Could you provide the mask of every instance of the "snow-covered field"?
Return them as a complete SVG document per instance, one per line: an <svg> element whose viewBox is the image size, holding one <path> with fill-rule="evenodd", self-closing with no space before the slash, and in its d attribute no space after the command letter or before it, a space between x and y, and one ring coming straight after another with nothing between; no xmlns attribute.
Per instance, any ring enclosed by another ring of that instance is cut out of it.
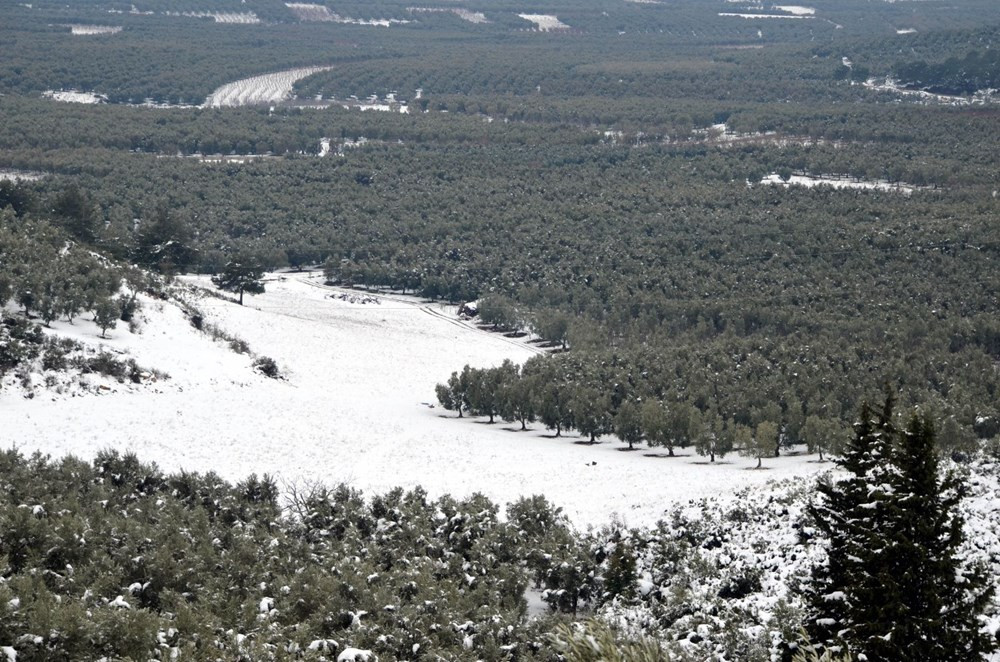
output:
<svg viewBox="0 0 1000 662"><path fill-rule="evenodd" d="M869 89L881 92L887 92L923 101L957 106L990 104L1000 101L1000 97L997 90L991 89L983 89L970 96L958 96L939 94L922 90L913 90L900 87L897 81L889 78L883 79L871 78L864 82L863 86Z"/></svg>
<svg viewBox="0 0 1000 662"><path fill-rule="evenodd" d="M721 12L717 14L722 17L738 17L746 19L812 19L816 17L810 15L790 14L767 14L745 13L739 13Z"/></svg>
<svg viewBox="0 0 1000 662"><path fill-rule="evenodd" d="M72 24L68 26L72 35L91 35L114 34L121 32L123 28L119 26L89 25Z"/></svg>
<svg viewBox="0 0 1000 662"><path fill-rule="evenodd" d="M773 9L786 12L790 14L803 16L814 15L816 12L815 8L793 5L774 5Z"/></svg>
<svg viewBox="0 0 1000 662"><path fill-rule="evenodd" d="M464 20L471 23L480 24L490 23L483 12L476 12L462 8L437 8L415 7L409 7L406 11L420 13L451 13Z"/></svg>
<svg viewBox="0 0 1000 662"><path fill-rule="evenodd" d="M530 22L535 23L537 31L549 31L554 30L569 29L570 26L560 21L557 16L553 15L535 14L530 14L522 13L517 15L523 19Z"/></svg>
<svg viewBox="0 0 1000 662"><path fill-rule="evenodd" d="M902 183L882 180L864 180L838 175L821 175L817 176L805 175L792 175L786 182L777 174L771 174L766 176L761 180L761 184L788 186L801 186L809 188L819 186L827 186L838 189L849 189L874 190L900 192L908 195L918 187Z"/></svg>
<svg viewBox="0 0 1000 662"><path fill-rule="evenodd" d="M309 22L334 22L338 16L330 11L326 6L317 4L307 3L285 3L285 6L290 9L300 21Z"/></svg>
<svg viewBox="0 0 1000 662"><path fill-rule="evenodd" d="M360 19L345 17L330 11L326 6L312 3L284 3L301 22L329 22L360 25L387 27L394 24L405 24L411 21L396 19Z"/></svg>
<svg viewBox="0 0 1000 662"><path fill-rule="evenodd" d="M262 20L253 12L232 12L186 11L184 12L165 12L166 15L173 16L181 16L193 18L212 18L216 23L233 24L260 24Z"/></svg>
<svg viewBox="0 0 1000 662"><path fill-rule="evenodd" d="M72 90L61 90L59 91L50 90L42 92L43 96L47 97L59 102L92 104L97 104L104 103L108 100L105 96L92 92L84 92Z"/></svg>
<svg viewBox="0 0 1000 662"><path fill-rule="evenodd" d="M293 86L298 80L319 72L329 70L330 66L313 66L260 75L225 84L214 91L205 99L204 107L229 107L278 102L291 96Z"/></svg>
<svg viewBox="0 0 1000 662"><path fill-rule="evenodd" d="M14 182L19 181L36 181L41 179L47 175L45 173L10 169L0 169L0 181L10 181Z"/></svg>
<svg viewBox="0 0 1000 662"><path fill-rule="evenodd" d="M103 342L92 322L54 323L56 332L131 355L141 366L171 375L153 388L128 388L69 396L43 390L30 400L16 390L0 392L4 442L27 452L38 450L57 456L71 453L88 459L103 447L130 450L168 470L214 471L228 479L240 479L252 472L276 475L285 485L303 481L346 482L367 492L422 485L432 494L481 492L502 503L540 492L562 507L578 526L601 525L616 515L629 525L652 524L673 502L727 493L774 479L808 475L831 465L814 463L809 455L764 460L765 471L750 470L755 461L734 457L711 466L692 454L667 459L648 449L625 453L614 439L589 447L575 438L551 438L537 423L527 432L512 431L516 426L461 419L435 406L434 386L466 363L484 368L509 358L519 363L541 350L522 342L483 331L456 319L455 308L378 294L381 303L355 303L331 297L338 290L321 286L321 275L285 274L268 281L266 294L248 298L244 307L210 296L196 301L208 321L245 340L254 352L274 358L287 379L274 381L252 371L250 359L194 330L175 303L147 300L142 313L148 318L138 336L119 326ZM209 286L207 278L185 277L184 282Z"/></svg>

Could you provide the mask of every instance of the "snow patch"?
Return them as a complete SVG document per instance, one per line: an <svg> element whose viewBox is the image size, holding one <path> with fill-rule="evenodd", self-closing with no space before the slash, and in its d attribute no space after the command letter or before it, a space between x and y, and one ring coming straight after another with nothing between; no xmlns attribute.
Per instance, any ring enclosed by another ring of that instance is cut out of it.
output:
<svg viewBox="0 0 1000 662"><path fill-rule="evenodd" d="M413 13L452 13L461 19L474 24L485 24L490 22L482 12L476 12L462 8L437 8L415 7L410 7L406 10Z"/></svg>
<svg viewBox="0 0 1000 662"><path fill-rule="evenodd" d="M757 14L721 12L717 16L724 17L737 17L747 19L814 19L816 16L806 15L772 14Z"/></svg>
<svg viewBox="0 0 1000 662"><path fill-rule="evenodd" d="M58 91L50 90L42 92L42 96L61 102L89 104L98 104L107 103L107 96L91 92L84 92L73 90L62 90Z"/></svg>
<svg viewBox="0 0 1000 662"><path fill-rule="evenodd" d="M771 8L776 10L783 11L796 16L813 16L816 12L815 8L795 5L776 5Z"/></svg>
<svg viewBox="0 0 1000 662"><path fill-rule="evenodd" d="M259 24L262 22L254 12L219 12L199 11L169 12L164 13L169 16L180 16L194 18L212 18L216 23L231 24Z"/></svg>
<svg viewBox="0 0 1000 662"><path fill-rule="evenodd" d="M13 182L22 181L26 182L31 181L37 181L46 176L46 173L27 171L12 169L0 169L0 181L9 181Z"/></svg>
<svg viewBox="0 0 1000 662"><path fill-rule="evenodd" d="M289 3L284 3L301 22L328 22L348 24L387 27L394 24L403 24L410 23L410 21L401 19L360 19L345 17L330 11L326 6L312 3Z"/></svg>
<svg viewBox="0 0 1000 662"><path fill-rule="evenodd" d="M123 27L119 26L87 25L72 24L67 27L70 27L72 35L91 35L116 34L122 31Z"/></svg>
<svg viewBox="0 0 1000 662"><path fill-rule="evenodd" d="M530 22L535 23L536 29L543 32L548 31L569 29L571 27L563 23L555 15L539 14L532 14L520 13L519 17Z"/></svg>
<svg viewBox="0 0 1000 662"><path fill-rule="evenodd" d="M852 189L900 192L908 195L918 188L907 184L882 180L864 180L843 175L822 175L816 176L800 174L794 174L787 181L777 174L771 174L764 177L760 183L770 185L778 185L786 187L793 186L801 186L809 188L820 186L827 186L837 189Z"/></svg>
<svg viewBox="0 0 1000 662"><path fill-rule="evenodd" d="M318 72L330 70L331 66L314 66L294 69L251 77L223 85L210 94L204 102L204 106L216 108L221 107L232 107L277 102L289 98L295 82Z"/></svg>

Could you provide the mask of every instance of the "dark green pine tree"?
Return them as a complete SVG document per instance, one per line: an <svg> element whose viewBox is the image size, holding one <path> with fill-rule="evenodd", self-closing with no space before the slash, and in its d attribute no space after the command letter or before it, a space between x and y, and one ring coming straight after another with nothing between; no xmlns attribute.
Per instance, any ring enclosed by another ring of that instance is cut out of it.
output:
<svg viewBox="0 0 1000 662"><path fill-rule="evenodd" d="M952 471L941 477L935 445L935 427L927 415L914 415L899 438L895 448L896 471L892 473L894 523L889 529L893 536L886 546L888 560L895 566L889 568L898 585L899 604L893 610L897 618L891 639L871 639L868 646L871 659L926 660L976 660L996 648L990 637L980 632L978 617L993 597L993 590L981 568L970 566L959 557L959 549L964 541L963 520L956 509L965 491L962 483Z"/></svg>
<svg viewBox="0 0 1000 662"><path fill-rule="evenodd" d="M887 484L886 471L893 429L891 419L891 401L887 401L885 408L877 417L867 403L863 405L859 422L855 424L855 434L837 463L847 476L834 482L828 475L818 484L819 500L808 509L828 542L828 563L815 567L812 584L807 595L811 607L807 628L812 644L823 650L842 652L848 643L855 640L858 613L866 611L877 605L881 570L871 563L871 554L877 554L877 526L886 507L884 489L876 494L869 488Z"/></svg>
<svg viewBox="0 0 1000 662"><path fill-rule="evenodd" d="M243 305L243 293L256 294L264 293L265 287L262 281L263 269L255 264L245 260L234 260L227 263L222 273L213 277L212 282L218 287L223 290L237 293L239 297L239 304Z"/></svg>
<svg viewBox="0 0 1000 662"><path fill-rule="evenodd" d="M829 542L827 564L816 567L807 597L811 609L806 626L812 645L821 650L846 653L871 660L971 660L992 649L988 638L980 633L976 617L993 595L981 572L967 565L956 555L962 542L962 520L955 511L961 496L960 482L952 475L940 479L932 426L926 418L915 418L904 433L893 425L893 402L891 396L876 417L866 404L855 435L838 464L848 474L843 480L823 480L818 488L821 497L809 510Z"/></svg>

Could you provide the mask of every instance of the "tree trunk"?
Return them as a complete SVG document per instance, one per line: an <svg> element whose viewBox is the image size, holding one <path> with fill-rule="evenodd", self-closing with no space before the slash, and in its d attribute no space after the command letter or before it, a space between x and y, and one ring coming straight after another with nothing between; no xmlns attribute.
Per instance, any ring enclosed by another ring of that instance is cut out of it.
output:
<svg viewBox="0 0 1000 662"><path fill-rule="evenodd" d="M710 451L710 462L714 463L715 461L715 455L714 451Z"/></svg>
<svg viewBox="0 0 1000 662"><path fill-rule="evenodd" d="M558 438L561 436L561 429L560 424L557 423L556 428L556 433L555 437Z"/></svg>
<svg viewBox="0 0 1000 662"><path fill-rule="evenodd" d="M521 430L524 431L526 430L526 420L522 418L520 422L521 422Z"/></svg>
<svg viewBox="0 0 1000 662"><path fill-rule="evenodd" d="M489 415L489 423L492 424L494 423L494 414L491 412Z"/></svg>
<svg viewBox="0 0 1000 662"><path fill-rule="evenodd" d="M591 444L595 443L596 440L595 433L591 432L590 435L590 442Z"/></svg>
<svg viewBox="0 0 1000 662"><path fill-rule="evenodd" d="M762 457L760 456L758 456L758 463L756 467L758 469L760 469L762 465Z"/></svg>
<svg viewBox="0 0 1000 662"><path fill-rule="evenodd" d="M244 290L240 287L239 294L239 305L243 306L243 300Z"/></svg>

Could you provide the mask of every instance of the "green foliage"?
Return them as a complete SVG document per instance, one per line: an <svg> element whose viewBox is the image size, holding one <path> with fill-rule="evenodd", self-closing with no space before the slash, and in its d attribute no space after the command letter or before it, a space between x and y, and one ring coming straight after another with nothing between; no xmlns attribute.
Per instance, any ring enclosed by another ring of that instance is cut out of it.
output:
<svg viewBox="0 0 1000 662"><path fill-rule="evenodd" d="M877 417L865 406L853 438L839 463L848 476L835 481L829 477L818 485L820 499L810 510L829 543L827 563L816 566L809 596L812 610L806 623L815 648L880 659L920 660L929 659L975 659L994 650L997 643L981 631L978 616L991 601L994 590L981 568L971 567L957 554L964 539L962 518L955 510L964 492L959 478L951 472L942 477L935 450L935 428L928 417L914 414L904 431L896 427L891 396Z"/></svg>
<svg viewBox="0 0 1000 662"><path fill-rule="evenodd" d="M346 487L297 486L290 491L288 512L283 511L274 479L254 476L232 485L211 474L165 474L132 455L105 450L90 464L71 458L55 461L5 450L0 456L0 563L5 578L0 587L0 645L14 645L19 659L154 659L179 655L271 658L277 650L306 652L314 641L333 656L350 646L371 650L384 659L473 655L481 659L506 659L505 646L519 650L518 660L552 659L534 655L530 642L539 637L523 619L526 563L531 559L566 558L576 546L564 517L541 496L509 505L507 522L500 522L497 507L482 497L429 499L424 492L395 490L369 499Z"/></svg>
<svg viewBox="0 0 1000 662"><path fill-rule="evenodd" d="M226 291L237 293L239 297L238 304L243 305L243 293L254 294L262 294L266 290L262 280L263 270L261 266L253 260L244 257L229 261L221 273L212 278L212 282L219 288Z"/></svg>

